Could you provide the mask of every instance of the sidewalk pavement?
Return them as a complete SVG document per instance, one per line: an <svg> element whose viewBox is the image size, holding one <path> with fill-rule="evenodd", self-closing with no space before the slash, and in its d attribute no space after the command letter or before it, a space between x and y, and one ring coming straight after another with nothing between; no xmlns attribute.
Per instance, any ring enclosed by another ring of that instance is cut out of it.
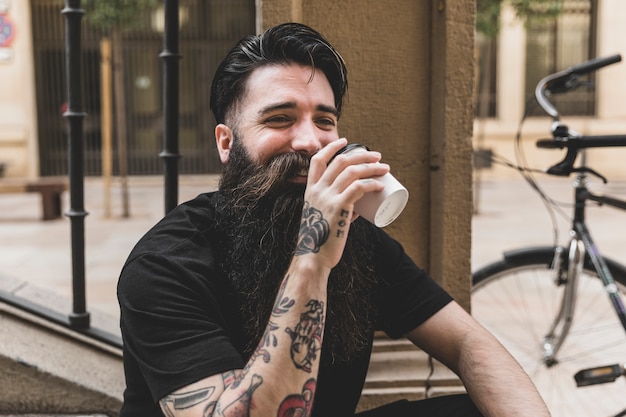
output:
<svg viewBox="0 0 626 417"><path fill-rule="evenodd" d="M131 250L140 237L165 214L163 177L131 177L128 184L129 218L123 218L121 183L114 181L109 191L110 217L105 216L105 188L100 178L87 178L85 182L85 210L89 213L85 218L85 265L87 308L90 312L97 311L113 317L116 323L119 316L116 294L117 280L122 266ZM0 198L0 279L12 281L12 287L21 285L32 286L57 294L71 300L72 288L71 221L65 216L57 220L41 221L40 196L36 193L2 194ZM186 201L203 192L216 189L218 176L185 176L180 178L179 189L179 201ZM63 211L69 208L69 193L63 193ZM69 304L68 313L72 310Z"/></svg>
<svg viewBox="0 0 626 417"><path fill-rule="evenodd" d="M159 177L132 177L129 182L130 218L121 218L121 185L115 182L111 191L111 218L105 218L104 198L105 192L102 180L89 178L85 182L85 209L90 213L85 220L87 300L88 310L101 312L111 316L116 322L119 315L116 298L116 284L120 269L135 243L164 214L163 191L163 179ZM50 221L41 221L39 194L3 194L0 198L0 279L11 280L19 285L33 285L71 299L71 252L70 223L68 218ZM498 258L502 250L535 244L540 245L551 244L553 240L550 218L538 197L522 179L504 179L480 181L475 190L477 214L473 217L472 264L473 269ZM588 216L590 227L599 247L606 255L626 262L626 257L620 254L626 240L617 231L625 231L626 214L610 208L597 209L593 208ZM185 201L216 187L217 176L182 176L179 188L179 201ZM565 213L570 214L569 202L571 194L570 179L548 179L541 182L550 196L564 204ZM626 199L626 181L603 186L595 183L594 189ZM567 239L566 223L559 218L561 244ZM63 208L68 209L68 196L65 192Z"/></svg>

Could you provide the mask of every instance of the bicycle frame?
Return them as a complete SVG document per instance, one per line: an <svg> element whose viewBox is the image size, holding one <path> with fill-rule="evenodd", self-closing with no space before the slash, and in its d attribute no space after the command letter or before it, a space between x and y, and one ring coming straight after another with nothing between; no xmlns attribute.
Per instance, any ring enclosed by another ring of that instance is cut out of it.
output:
<svg viewBox="0 0 626 417"><path fill-rule="evenodd" d="M544 338L544 361L547 366L555 365L558 361L556 357L558 352L569 332L573 317L578 287L578 279L583 269L586 255L588 254L596 272L602 281L611 303L626 333L626 309L619 295L615 281L609 269L596 246L585 222L585 213L587 201L592 201L626 211L626 201L602 195L593 194L586 186L587 178L585 174L579 174L574 184L575 190L575 204L568 255L567 272L563 268L563 255L562 250L557 250L552 266L557 284L563 282L563 273L567 284L561 303L559 311L547 334Z"/></svg>
<svg viewBox="0 0 626 417"><path fill-rule="evenodd" d="M580 211L581 220L577 220L575 215L574 226L576 231L580 236L588 253L596 271L601 279L625 331L626 331L626 309L618 293L615 282L604 260L601 256L593 240L584 220L584 214L585 202L589 200L620 209L626 210L626 201L610 197L592 194L587 188L582 178L582 185L576 187L576 207L575 211Z"/></svg>
<svg viewBox="0 0 626 417"><path fill-rule="evenodd" d="M592 237L585 218L587 206L603 205L626 211L626 200L595 194L588 189L587 179L594 176L608 182L601 174L577 159L589 148L626 147L626 135L584 135L573 130L560 120L558 109L550 101L552 96L594 83L579 77L622 60L620 55L590 60L546 77L539 82L535 91L536 101L551 118L550 137L536 141L538 148L565 150L563 158L542 172L550 175L568 178L574 174L574 205L570 215L568 244L562 246L555 242L548 246L523 248L505 253L502 259L487 265L471 274L475 292L476 315L510 349L536 384L551 410L564 416L575 414L626 416L623 404L623 380L614 386L588 388L578 396L572 388L614 382L626 373L626 367L623 363L626 326L626 310L622 296L626 282L626 266L602 256ZM555 237L559 234L554 214L557 210L551 205L556 205L534 180L532 173L538 171L527 166L524 158L518 158L517 164L505 164L515 167L539 195L550 212ZM515 139L516 151L521 151L521 123ZM606 360L615 364L597 366ZM576 386L568 379L573 376ZM580 364L593 366L584 369Z"/></svg>
<svg viewBox="0 0 626 417"><path fill-rule="evenodd" d="M535 90L535 96L538 103L553 120L551 128L552 138L538 141L537 146L541 148L567 148L567 152L563 160L547 169L548 175L567 176L574 172L578 173L575 185L575 204L567 262L567 272L563 268L563 255L561 250L556 251L552 266L557 284L567 283L558 313L544 339L544 362L549 367L558 363L556 356L569 332L573 318L578 287L578 278L582 272L587 254L600 278L623 327L626 332L626 310L617 290L615 281L597 248L585 223L585 211L587 200L621 209L626 211L626 201L593 194L586 187L586 172L596 175L606 182L604 177L592 169L585 166L575 168L574 163L581 149L596 147L626 146L626 135L584 136L571 130L561 122L559 113L549 99L549 95L568 91L579 86L578 77L622 60L620 55L614 55L609 57L593 59L545 77L539 82Z"/></svg>

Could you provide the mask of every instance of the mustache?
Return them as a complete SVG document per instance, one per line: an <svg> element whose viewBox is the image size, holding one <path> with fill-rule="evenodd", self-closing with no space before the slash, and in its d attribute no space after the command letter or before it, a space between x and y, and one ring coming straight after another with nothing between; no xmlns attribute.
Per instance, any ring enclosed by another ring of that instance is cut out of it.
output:
<svg viewBox="0 0 626 417"><path fill-rule="evenodd" d="M290 179L303 172L308 172L310 164L310 157L294 152L276 155L265 164L261 166L256 166L251 172L244 175L242 179L235 188L248 191L242 197L247 201L234 201L235 205L252 203L257 202L264 197L274 195L287 189L293 188L293 184L289 182Z"/></svg>

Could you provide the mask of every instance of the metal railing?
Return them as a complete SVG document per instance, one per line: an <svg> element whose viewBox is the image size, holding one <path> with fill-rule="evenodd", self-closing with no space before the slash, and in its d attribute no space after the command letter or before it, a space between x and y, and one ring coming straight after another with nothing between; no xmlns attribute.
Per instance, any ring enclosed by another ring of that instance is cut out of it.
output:
<svg viewBox="0 0 626 417"><path fill-rule="evenodd" d="M71 233L72 279L72 310L67 316L59 312L5 291L0 291L0 300L17 308L115 347L122 348L122 341L120 337L92 326L89 313L86 306L85 247L85 218L88 214L84 207L84 147L83 124L86 114L83 110L81 83L81 20L85 13L81 6L81 0L67 0L61 12L65 17L65 36L67 103L67 108L63 115L67 122L68 132L68 167L70 202L69 210L65 214L70 219ZM164 48L160 56L163 60L164 116L164 131L163 150L160 155L164 162L165 214L178 204L178 118L179 105L178 62L180 58L178 51L178 18L178 0L164 0L164 17L165 21Z"/></svg>
<svg viewBox="0 0 626 417"><path fill-rule="evenodd" d="M178 0L164 0L164 13L165 17L164 36L164 48L160 56L163 61L163 88L164 92L163 97L164 127L163 151L159 155L164 161L164 171L165 191L164 196L166 213L175 208L178 202L178 161L180 157L179 150L178 126L179 112L179 62L180 58L179 49L179 17Z"/></svg>
<svg viewBox="0 0 626 417"><path fill-rule="evenodd" d="M164 44L164 1L160 0L135 15L132 23L122 22L112 26L91 14L105 15L99 4L107 1L90 2L83 0L81 4L86 14L82 17L81 51L83 110L87 115L83 123L85 176L98 176L110 173L120 179L125 171L130 176L162 175L164 161L158 156L163 147L163 65L158 58ZM209 90L211 78L221 59L237 40L255 32L255 0L178 0L179 52L184 58L179 61L179 154L178 170L181 175L196 175L217 174L222 170L216 147L211 140L215 122L209 109ZM59 0L22 0L31 4L32 33L35 91L36 97L39 170L42 176L67 176L67 122L59 115L66 110L65 17L60 13ZM119 15L127 16L120 9ZM106 66L109 72L102 74Z"/></svg>
<svg viewBox="0 0 626 417"><path fill-rule="evenodd" d="M84 208L84 161L83 122L86 115L82 110L81 67L81 22L84 12L80 7L80 0L66 0L65 8L61 12L66 18L66 29L67 109L63 115L67 119L68 129L68 165L70 197L70 210L64 214L71 220L71 242L73 285L73 310L69 317L70 326L79 329L90 328L90 315L86 310L85 277L85 218L88 214Z"/></svg>

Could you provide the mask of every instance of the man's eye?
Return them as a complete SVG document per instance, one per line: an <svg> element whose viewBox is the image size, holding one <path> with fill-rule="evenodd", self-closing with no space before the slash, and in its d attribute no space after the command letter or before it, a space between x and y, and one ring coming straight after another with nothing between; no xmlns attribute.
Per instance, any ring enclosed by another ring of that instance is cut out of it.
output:
<svg viewBox="0 0 626 417"><path fill-rule="evenodd" d="M335 120L331 118L322 118L317 120L317 123L321 125L328 126L335 126L336 124Z"/></svg>
<svg viewBox="0 0 626 417"><path fill-rule="evenodd" d="M291 122L291 119L285 116L274 116L267 119L266 119L265 123L271 126L279 125L283 125L287 124Z"/></svg>

